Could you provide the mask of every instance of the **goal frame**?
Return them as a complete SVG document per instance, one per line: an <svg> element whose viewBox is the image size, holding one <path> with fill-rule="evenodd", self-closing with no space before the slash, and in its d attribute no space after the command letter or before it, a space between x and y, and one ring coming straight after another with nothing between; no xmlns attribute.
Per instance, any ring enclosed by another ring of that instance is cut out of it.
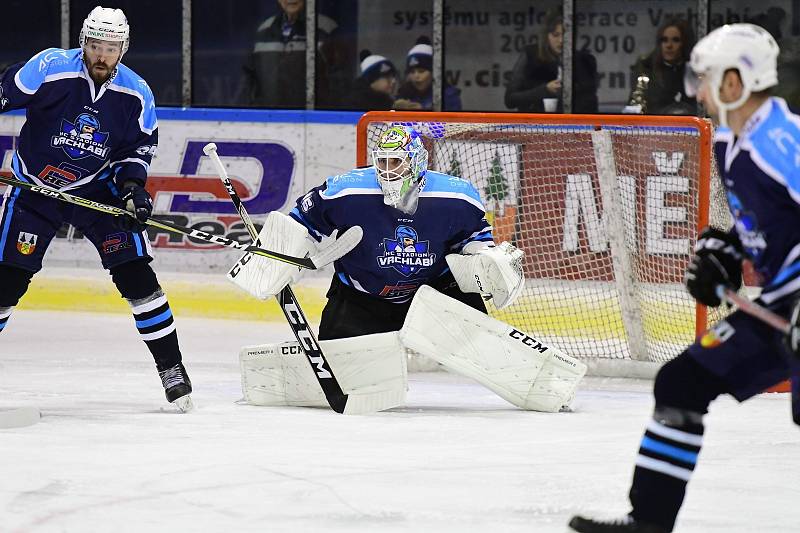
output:
<svg viewBox="0 0 800 533"><path fill-rule="evenodd" d="M604 127L651 127L692 128L698 132L698 151L700 163L698 182L698 193L697 232L709 224L711 187L713 128L709 120L691 116L623 115L555 114L498 113L480 112L375 111L370 111L362 115L357 124L356 155L356 166L365 166L369 164L367 149L369 124L376 122L427 122L492 123L578 126L591 127L598 130ZM695 333L699 335L707 328L708 312L706 306L695 304Z"/></svg>

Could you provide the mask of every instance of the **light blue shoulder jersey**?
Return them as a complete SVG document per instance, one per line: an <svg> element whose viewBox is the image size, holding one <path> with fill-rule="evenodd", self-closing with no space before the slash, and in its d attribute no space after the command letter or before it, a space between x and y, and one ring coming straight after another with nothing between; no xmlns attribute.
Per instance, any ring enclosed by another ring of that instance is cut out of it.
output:
<svg viewBox="0 0 800 533"><path fill-rule="evenodd" d="M62 189L71 189L115 178L118 184L131 179L144 184L157 144L157 121L153 94L146 82L125 65L119 64L109 80L98 86L90 77L83 61L82 50L50 48L37 54L27 62L11 66L0 79L0 112L16 109L26 109L26 121L21 130L19 144L11 165L17 178Z"/></svg>
<svg viewBox="0 0 800 533"><path fill-rule="evenodd" d="M335 230L343 231L357 224L364 229L364 238L355 249L334 264L336 273L344 283L358 290L395 303L407 302L419 286L440 276L448 270L444 255L460 252L467 243L475 241L492 243L492 235L479 194L470 183L462 179L431 171L426 172L426 182L420 194L417 212L409 215L384 204L384 198L373 167L352 170L344 174L327 178L324 184L311 190L298 200L290 215L305 226L316 239L329 235Z"/></svg>
<svg viewBox="0 0 800 533"><path fill-rule="evenodd" d="M715 140L715 153L737 233L760 278L760 283L763 287L762 298L767 304L800 290L800 117L791 110L783 99L773 97L768 99L750 118L737 139L729 128L718 128Z"/></svg>

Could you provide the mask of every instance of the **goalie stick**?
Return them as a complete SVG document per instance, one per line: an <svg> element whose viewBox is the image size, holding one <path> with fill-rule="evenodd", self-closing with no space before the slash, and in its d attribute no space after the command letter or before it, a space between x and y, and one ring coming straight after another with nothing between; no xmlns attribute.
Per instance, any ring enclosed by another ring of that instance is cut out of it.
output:
<svg viewBox="0 0 800 533"><path fill-rule="evenodd" d="M333 372L290 286L286 285L276 297L281 308L298 342L308 361L331 408L337 413L360 414L381 410L380 393L358 397L345 394ZM255 245L260 244L258 232L233 185L216 151L217 147L213 142L204 147L204 152L213 162L226 189ZM356 228L351 228L345 235Z"/></svg>
<svg viewBox="0 0 800 533"><path fill-rule="evenodd" d="M206 242L240 250L303 268L313 270L330 262L330 257L337 253L344 254L357 244L347 232L319 254L307 258L296 257L269 250L263 249L255 245L243 243L198 230L184 227L166 221L155 219L151 217L144 224L172 232L185 235ZM116 216L126 216L135 217L133 213L121 208L105 204L51 188L22 181L0 175L0 183L30 191L71 204L77 205Z"/></svg>

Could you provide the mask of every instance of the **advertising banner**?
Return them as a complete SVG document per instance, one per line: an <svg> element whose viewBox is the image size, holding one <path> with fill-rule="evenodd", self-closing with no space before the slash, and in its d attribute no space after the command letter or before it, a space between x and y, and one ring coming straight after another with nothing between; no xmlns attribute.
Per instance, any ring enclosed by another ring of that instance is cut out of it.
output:
<svg viewBox="0 0 800 533"><path fill-rule="evenodd" d="M210 142L216 143L218 152L250 215L257 224L272 210L287 212L307 189L321 183L326 177L353 168L355 159L355 126L346 123L256 122L198 120L198 110L169 110L170 119L159 121L159 147L150 170L147 188L153 198L155 216L179 225L246 242L250 239L210 160L203 154L203 147ZM235 261L239 252L150 227L148 237L155 250L156 264L167 269L185 271L224 271ZM77 228L64 226L48 251L45 264L63 266L99 266L99 257ZM24 116L0 116L0 170L8 174L13 151Z"/></svg>

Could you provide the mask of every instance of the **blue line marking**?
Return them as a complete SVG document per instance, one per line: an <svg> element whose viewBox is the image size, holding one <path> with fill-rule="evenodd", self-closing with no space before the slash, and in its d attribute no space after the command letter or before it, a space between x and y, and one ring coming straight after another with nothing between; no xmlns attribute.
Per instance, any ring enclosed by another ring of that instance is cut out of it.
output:
<svg viewBox="0 0 800 533"><path fill-rule="evenodd" d="M239 122L255 122L329 124L348 124L355 125L364 112L341 111L276 110L272 109L233 109L158 107L157 112L158 120L185 120Z"/></svg>
<svg viewBox="0 0 800 533"><path fill-rule="evenodd" d="M696 464L698 453L682 449L653 439L646 436L642 439L641 448L664 455L668 457L692 464Z"/></svg>
<svg viewBox="0 0 800 533"><path fill-rule="evenodd" d="M156 316L152 318L144 320L136 320L136 328L145 328L165 321L172 317L171 309L170 311L169 307L167 310Z"/></svg>

